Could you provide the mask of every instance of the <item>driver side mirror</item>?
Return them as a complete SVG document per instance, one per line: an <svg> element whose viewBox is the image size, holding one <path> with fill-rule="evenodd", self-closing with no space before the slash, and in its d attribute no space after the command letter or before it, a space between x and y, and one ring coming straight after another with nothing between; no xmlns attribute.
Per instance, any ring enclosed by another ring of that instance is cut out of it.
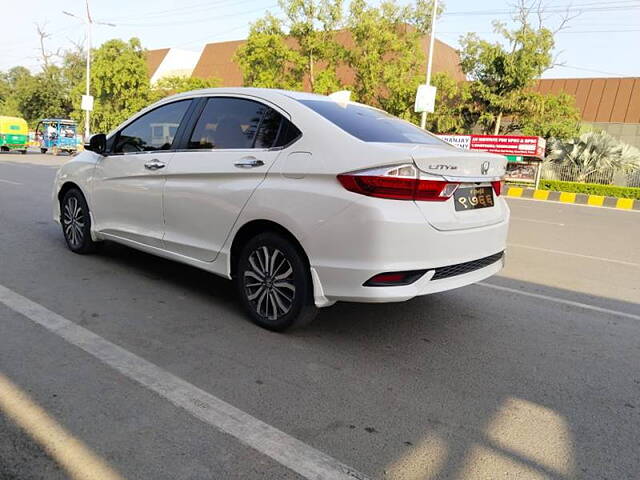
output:
<svg viewBox="0 0 640 480"><path fill-rule="evenodd" d="M92 151L99 154L102 154L106 152L107 140L105 134L93 134L89 140L89 144L85 144L85 149Z"/></svg>

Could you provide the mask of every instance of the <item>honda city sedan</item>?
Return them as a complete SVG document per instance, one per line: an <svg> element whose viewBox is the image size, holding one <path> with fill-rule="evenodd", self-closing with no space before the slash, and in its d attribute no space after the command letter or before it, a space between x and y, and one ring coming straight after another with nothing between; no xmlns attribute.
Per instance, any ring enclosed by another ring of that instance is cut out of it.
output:
<svg viewBox="0 0 640 480"><path fill-rule="evenodd" d="M396 302L472 284L497 273L503 265L510 210L501 193L506 157L458 149L412 124L365 105L307 93L251 88L228 88L193 91L166 98L135 115L109 134L94 135L85 151L72 157L56 174L54 193L54 219L60 223L68 247L75 253L92 253L100 241L113 241L212 272L235 282L240 300L252 320L260 326L278 331L309 322L317 309L338 302Z"/></svg>

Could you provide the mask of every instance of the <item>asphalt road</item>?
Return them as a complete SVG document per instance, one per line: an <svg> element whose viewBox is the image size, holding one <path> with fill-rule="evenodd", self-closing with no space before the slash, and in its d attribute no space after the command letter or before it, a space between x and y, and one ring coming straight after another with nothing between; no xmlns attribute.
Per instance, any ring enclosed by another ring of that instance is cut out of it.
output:
<svg viewBox="0 0 640 480"><path fill-rule="evenodd" d="M227 433L169 399L176 392L112 367L128 354L188 389L228 403L237 409L370 478L391 479L640 479L640 213L513 199L507 269L482 284L398 304L376 305L338 304L322 312L310 327L287 335L275 334L256 328L243 317L229 282L200 271L110 243L94 256L78 256L67 251L59 227L51 221L51 186L57 160L49 155L0 155L0 289L22 299L23 310L0 300L0 479L67 479L76 468L95 469L87 478L160 479L304 478L290 466L305 463L306 455L286 457L286 446L270 455L267 447L246 445L257 424L248 422L245 432ZM72 322L65 327L44 328L36 321L54 313Z"/></svg>

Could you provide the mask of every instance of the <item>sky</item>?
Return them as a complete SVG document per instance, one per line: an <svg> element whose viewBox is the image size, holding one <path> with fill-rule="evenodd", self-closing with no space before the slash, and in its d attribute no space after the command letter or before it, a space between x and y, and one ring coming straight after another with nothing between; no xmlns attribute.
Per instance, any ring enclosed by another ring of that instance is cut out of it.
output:
<svg viewBox="0 0 640 480"><path fill-rule="evenodd" d="M175 47L199 52L206 43L245 38L251 22L262 16L268 10L278 16L280 11L275 0L90 0L91 13L94 20L116 25L95 25L93 29L93 46L112 38L127 39L134 36L139 38L147 49ZM568 8L571 16L575 16L556 37L556 52L559 64L545 73L544 78L607 77L640 76L640 0L542 0L546 8L546 23L554 29L559 23L563 12ZM40 0L30 0L28 10L19 1L0 0L3 4L2 41L0 45L0 71L22 64L35 72L39 68L39 39L35 24L41 25L50 36L46 41L47 51L57 51L85 41L86 29L81 20L65 15L63 10L79 16L85 16L85 0L68 0L63 3ZM444 0L445 10L436 25L436 37L457 48L460 36L472 31L491 42L499 39L492 31L492 20L509 22L515 0Z"/></svg>

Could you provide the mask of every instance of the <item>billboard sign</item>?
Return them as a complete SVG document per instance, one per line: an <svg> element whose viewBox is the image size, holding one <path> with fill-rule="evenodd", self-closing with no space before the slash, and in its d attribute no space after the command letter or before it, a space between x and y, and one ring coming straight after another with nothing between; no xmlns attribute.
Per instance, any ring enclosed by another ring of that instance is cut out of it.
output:
<svg viewBox="0 0 640 480"><path fill-rule="evenodd" d="M460 148L474 150L483 151L507 156L530 157L534 157L542 160L544 156L546 143L544 138L532 136L506 136L484 135L437 135L442 139Z"/></svg>
<svg viewBox="0 0 640 480"><path fill-rule="evenodd" d="M438 135L438 137L455 146L466 150L470 149L471 135Z"/></svg>

